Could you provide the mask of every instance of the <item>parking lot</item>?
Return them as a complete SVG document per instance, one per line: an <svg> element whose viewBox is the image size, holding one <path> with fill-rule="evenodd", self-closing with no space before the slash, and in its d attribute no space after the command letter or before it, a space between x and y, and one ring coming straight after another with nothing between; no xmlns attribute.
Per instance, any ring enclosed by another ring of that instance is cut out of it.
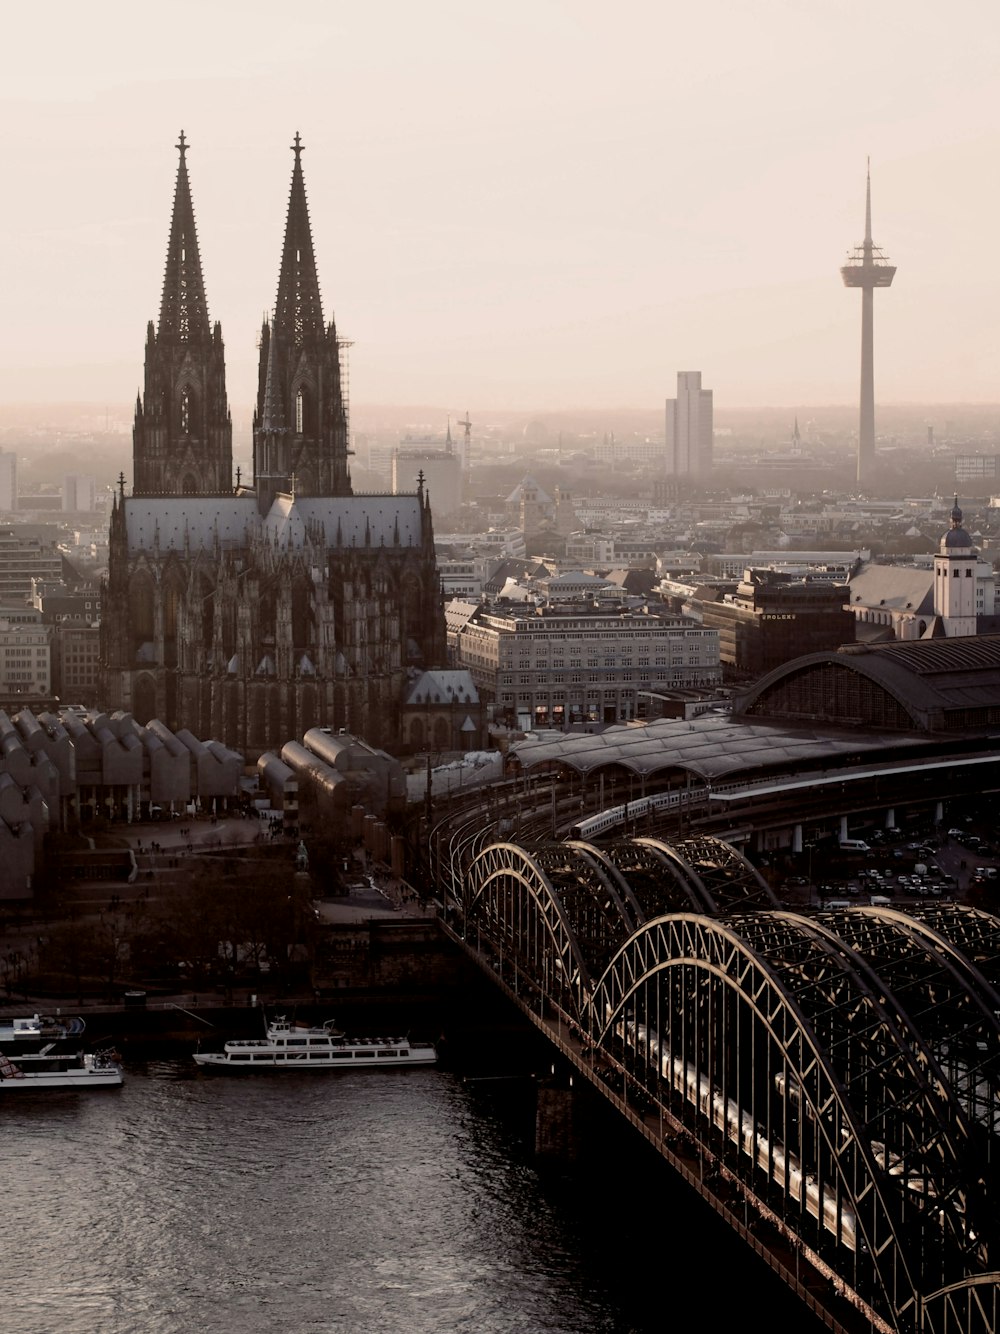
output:
<svg viewBox="0 0 1000 1334"><path fill-rule="evenodd" d="M828 907L846 904L904 907L929 900L966 902L995 911L1000 907L1000 857L984 821L969 816L960 823L938 829L913 822L887 828L860 824L843 846L833 839L821 839L788 860L796 866L793 872L775 880L778 894L791 905Z"/></svg>

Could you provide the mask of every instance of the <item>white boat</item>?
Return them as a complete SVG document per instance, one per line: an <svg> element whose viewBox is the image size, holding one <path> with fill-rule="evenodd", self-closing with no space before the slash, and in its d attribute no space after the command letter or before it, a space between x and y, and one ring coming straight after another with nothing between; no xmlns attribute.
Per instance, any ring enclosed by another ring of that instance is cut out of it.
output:
<svg viewBox="0 0 1000 1334"><path fill-rule="evenodd" d="M124 1081L124 1072L115 1052L79 1053L56 1053L51 1046L37 1053L18 1054L13 1059L5 1054L0 1054L0 1094L56 1089L71 1089L120 1087Z"/></svg>
<svg viewBox="0 0 1000 1334"><path fill-rule="evenodd" d="M0 1020L0 1051L9 1044L16 1050L27 1050L29 1046L39 1046L44 1042L78 1037L85 1030L85 1021L79 1017L65 1019L40 1015L37 1011L33 1016L16 1017Z"/></svg>
<svg viewBox="0 0 1000 1334"><path fill-rule="evenodd" d="M378 1068L433 1064L438 1059L434 1044L413 1042L406 1037L348 1038L329 1021L318 1028L292 1025L285 1017L278 1017L268 1024L265 1039L227 1041L221 1052L197 1052L193 1059L203 1067L230 1070L318 1070Z"/></svg>

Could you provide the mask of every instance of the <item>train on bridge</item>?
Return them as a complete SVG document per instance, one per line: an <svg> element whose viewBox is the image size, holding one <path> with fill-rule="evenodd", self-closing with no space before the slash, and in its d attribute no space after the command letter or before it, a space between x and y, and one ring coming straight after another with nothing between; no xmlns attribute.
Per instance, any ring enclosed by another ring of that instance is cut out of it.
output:
<svg viewBox="0 0 1000 1334"><path fill-rule="evenodd" d="M688 833L635 836L639 820L745 795L747 783L666 789L563 824L568 840L548 839L560 795L551 784L525 843L496 837L497 819L476 821L464 809L454 827L439 826L432 841L436 878L445 898L447 929L598 1089L626 1112L668 1160L683 1171L685 1152L701 1165L686 1177L758 1250L761 1228L777 1239L770 1262L835 1331L877 1330L884 1334L996 1334L1000 1327L1000 1227L994 1203L1000 1154L1000 918L959 904L925 903L905 913L884 905L831 912L788 911L739 849L686 820ZM734 1189L761 1224L754 1230L730 1204ZM798 1264L809 1264L827 1287L800 1283Z"/></svg>

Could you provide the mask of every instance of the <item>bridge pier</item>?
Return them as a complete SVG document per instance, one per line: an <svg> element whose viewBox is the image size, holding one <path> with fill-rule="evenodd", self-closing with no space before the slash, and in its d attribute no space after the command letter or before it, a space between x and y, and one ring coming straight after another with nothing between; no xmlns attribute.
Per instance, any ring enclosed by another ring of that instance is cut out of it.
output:
<svg viewBox="0 0 1000 1334"><path fill-rule="evenodd" d="M554 1075L537 1080L536 1092L535 1150L537 1157L564 1162L575 1162L579 1155L580 1141L579 1106L578 1093L574 1090L572 1076L565 1078Z"/></svg>

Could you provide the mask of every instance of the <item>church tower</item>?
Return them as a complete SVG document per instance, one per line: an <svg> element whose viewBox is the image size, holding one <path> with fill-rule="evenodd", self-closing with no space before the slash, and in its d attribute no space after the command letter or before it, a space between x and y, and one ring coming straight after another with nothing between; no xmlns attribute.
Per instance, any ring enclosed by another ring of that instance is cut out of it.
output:
<svg viewBox="0 0 1000 1334"><path fill-rule="evenodd" d="M145 358L144 390L136 405L133 439L133 495L219 494L232 490L232 430L225 385L224 350L219 322L210 327L186 162L187 143L182 131L178 145L179 159L158 328L148 324Z"/></svg>
<svg viewBox="0 0 1000 1334"><path fill-rule="evenodd" d="M344 497L352 494L348 465L347 419L341 381L338 341L334 322L324 323L301 159L303 146L297 133L293 144L294 162L276 302L272 322L264 324L261 335L257 406L254 419L254 481L261 513L266 513L276 492L293 490L300 496Z"/></svg>
<svg viewBox="0 0 1000 1334"><path fill-rule="evenodd" d="M972 539L962 525L963 515L956 495L951 517L951 528L941 539L939 551L934 558L934 611L941 621L945 637L974 636L977 632L976 589L976 576L979 554L972 544Z"/></svg>

